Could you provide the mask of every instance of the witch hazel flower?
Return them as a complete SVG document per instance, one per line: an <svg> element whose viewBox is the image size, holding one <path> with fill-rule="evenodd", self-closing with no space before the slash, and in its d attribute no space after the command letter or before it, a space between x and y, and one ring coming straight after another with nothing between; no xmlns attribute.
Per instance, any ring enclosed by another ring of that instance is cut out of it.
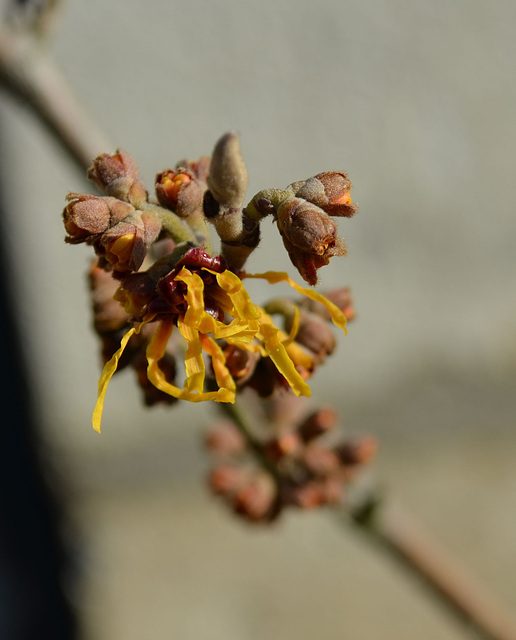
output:
<svg viewBox="0 0 516 640"><path fill-rule="evenodd" d="M276 224L293 264L308 284L316 284L318 268L346 252L333 218L351 216L357 210L349 195L350 184L345 173L326 172L283 189L262 190L244 207L247 173L236 134L228 133L219 140L211 158L201 158L197 163L185 161L156 175L156 199L149 197L133 158L121 150L111 156L105 153L94 160L88 175L107 196L71 193L63 214L69 244L91 244L98 258L96 265L112 282L113 298L121 307L103 303L103 326L117 326L118 343L97 328L104 345L104 368L100 378L92 425L99 432L107 388L114 374L121 368L129 352L141 386L178 401L233 403L241 389L248 386L262 396L290 392L298 396L310 396L309 377L335 346L325 320L345 330L346 312L315 290L302 287L283 272L247 273L244 269L247 258L259 244L261 222L269 215ZM245 286L246 279L260 278L271 284L286 283L307 303L304 310L299 303L291 302L288 314L279 313L282 326L275 324L276 310L254 303ZM96 285L106 287L105 278L92 279L92 293L98 304ZM213 249L208 227L213 228L220 241L220 249ZM323 309L327 319L314 315L314 309ZM109 312L116 318L110 323Z"/></svg>

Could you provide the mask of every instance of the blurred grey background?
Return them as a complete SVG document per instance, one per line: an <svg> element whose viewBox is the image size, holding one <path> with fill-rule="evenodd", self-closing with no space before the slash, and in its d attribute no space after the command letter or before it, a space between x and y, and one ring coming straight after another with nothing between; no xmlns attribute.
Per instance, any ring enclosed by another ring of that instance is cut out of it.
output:
<svg viewBox="0 0 516 640"><path fill-rule="evenodd" d="M516 612L516 433L516 337L514 161L516 142L516 4L510 0L423 0L211 2L204 1L131 3L69 0L52 48L65 76L108 138L134 155L149 186L156 172L182 159L208 154L222 132L238 130L250 177L249 195L330 169L346 170L354 185L352 196L360 206L358 217L339 223L350 253L321 271L321 288L351 285L358 314L336 355L317 374L312 385L315 401L337 404L347 433L373 433L382 442L375 474L507 607ZM144 410L130 373L122 373L110 386L101 437L92 431L90 422L99 372L98 346L92 332L85 277L91 251L65 245L60 214L67 191L86 191L83 179L29 112L2 96L0 114L9 152L9 165L2 168L8 187L11 250L23 333L47 444L69 496L73 523L69 533L81 550L85 579L74 591L88 640L185 639L334 639L413 638L439 640L465 637L465 632L408 580L403 572L363 542L355 531L339 529L329 514L291 514L269 531L245 527L208 495L202 483L209 464L199 444L211 412L207 406ZM274 226L265 222L262 245L249 262L249 270L291 269ZM259 301L274 293L268 287L254 287Z"/></svg>

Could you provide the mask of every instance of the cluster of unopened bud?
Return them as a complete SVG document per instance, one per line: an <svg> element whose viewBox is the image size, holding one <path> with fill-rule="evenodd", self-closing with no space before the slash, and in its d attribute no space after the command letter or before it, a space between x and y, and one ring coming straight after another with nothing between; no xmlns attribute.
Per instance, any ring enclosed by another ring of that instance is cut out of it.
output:
<svg viewBox="0 0 516 640"><path fill-rule="evenodd" d="M335 443L330 443L328 435L335 430L338 419L333 408L322 408L298 421L293 427L281 430L275 437L261 437L241 432L236 423L225 421L214 426L207 434L206 445L219 459L209 475L208 482L212 491L223 498L235 513L250 521L266 523L273 521L288 507L307 509L338 504L345 500L346 486L375 455L377 448L377 441L369 436L351 438Z"/></svg>
<svg viewBox="0 0 516 640"><path fill-rule="evenodd" d="M350 192L351 184L346 174L335 171L327 171L303 181L292 183L284 191L276 190L263 191L255 196L246 210L250 217L261 217L272 214L275 218L285 247L292 262L304 279L311 285L317 284L317 272L319 268L329 263L331 256L345 256L347 251L344 241L339 236L333 217L351 217L357 212L357 206L352 203Z"/></svg>

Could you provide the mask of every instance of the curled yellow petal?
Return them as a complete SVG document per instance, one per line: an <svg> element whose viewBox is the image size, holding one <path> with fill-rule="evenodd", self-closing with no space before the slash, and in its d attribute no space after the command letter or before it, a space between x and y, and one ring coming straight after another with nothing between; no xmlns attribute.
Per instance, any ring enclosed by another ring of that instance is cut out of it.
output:
<svg viewBox="0 0 516 640"><path fill-rule="evenodd" d="M183 390L167 381L164 374L159 367L158 362L163 357L169 339L173 329L173 323L170 321L162 321L148 344L146 353L148 365L147 370L147 375L150 382L157 388L165 393L174 397L192 402L200 402L213 400L219 402L226 402L233 403L235 400L235 391L227 388L220 388L216 391L199 393L183 389Z"/></svg>
<svg viewBox="0 0 516 640"><path fill-rule="evenodd" d="M233 400L226 400L232 402L233 402L236 386L234 379L226 366L226 359L222 350L218 344L209 336L201 334L200 337L204 351L212 357L212 364L219 390L225 389L228 393L228 398L232 393Z"/></svg>
<svg viewBox="0 0 516 640"><path fill-rule="evenodd" d="M131 337L139 332L141 327L145 323L140 323L128 330L123 337L119 348L105 365L98 383L98 398L94 410L92 418L93 427L97 432L101 433L101 422L105 398L108 386L111 379L117 369L119 361Z"/></svg>
<svg viewBox="0 0 516 640"><path fill-rule="evenodd" d="M297 396L303 395L309 397L311 393L310 387L306 384L296 368L286 349L281 341L281 337L279 329L269 322L264 322L260 324L259 338L263 341L267 355L270 357L278 370L285 378Z"/></svg>
<svg viewBox="0 0 516 640"><path fill-rule="evenodd" d="M205 369L202 344L199 338L199 332L194 328L186 323L186 315L184 320L178 319L177 323L179 331L187 343L187 349L185 355L185 362L186 378L184 387L186 391L198 392L202 392L204 387Z"/></svg>
<svg viewBox="0 0 516 640"><path fill-rule="evenodd" d="M346 318L343 312L334 304L316 291L302 287L290 278L286 272L279 272L270 271L260 274L242 274L242 278L253 278L264 279L271 284L275 284L279 282L285 282L300 294L322 304L328 311L334 324L343 330L347 333L346 326Z"/></svg>

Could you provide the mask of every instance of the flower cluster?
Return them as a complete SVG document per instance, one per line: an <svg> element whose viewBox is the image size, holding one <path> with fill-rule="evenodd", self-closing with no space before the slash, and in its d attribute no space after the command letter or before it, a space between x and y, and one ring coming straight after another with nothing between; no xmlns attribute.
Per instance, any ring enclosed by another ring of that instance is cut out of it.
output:
<svg viewBox="0 0 516 640"><path fill-rule="evenodd" d="M368 436L351 438L338 442L330 442L337 423L336 412L330 408L323 408L307 415L302 414L292 423L285 414L292 415L292 407L277 409L283 402L275 402L272 419L269 414L269 428L265 433L262 427L267 421L253 424L253 431L242 430L242 425L238 425L238 418L218 423L207 433L206 446L216 456L217 461L208 477L208 483L212 491L223 498L233 512L251 522L266 523L273 521L288 507L307 509L342 503L345 499L346 487L375 455L377 448L376 440ZM270 426L277 433L270 437Z"/></svg>
<svg viewBox="0 0 516 640"><path fill-rule="evenodd" d="M263 396L292 390L295 395L311 395L307 380L334 346L334 338L328 327L327 319L343 330L352 310L346 295L337 294L334 301L294 282L287 274L270 271L254 275L244 272L245 260L260 242L260 221L270 214L275 221L294 265L309 284L316 284L317 270L333 256L346 254L343 241L338 237L333 216L350 217L356 210L349 196L350 182L342 172L326 172L304 181L292 183L286 190L271 189L260 192L244 207L247 175L236 134L225 134L217 144L211 158L205 157L196 162L185 161L156 175L154 199L141 181L134 158L122 150L95 158L87 176L104 192L104 196L70 193L63 214L67 243L91 245L98 257L90 275L96 330L101 338L104 365L92 424L99 431L107 387L114 373L127 365L134 369L148 405L179 400L233 403L240 388L251 387ZM243 283L248 278L262 278L272 284L286 281L303 300L273 300L262 307L253 303ZM213 251L208 226L212 224L220 239L220 250ZM273 314L283 318L282 328L275 325Z"/></svg>

